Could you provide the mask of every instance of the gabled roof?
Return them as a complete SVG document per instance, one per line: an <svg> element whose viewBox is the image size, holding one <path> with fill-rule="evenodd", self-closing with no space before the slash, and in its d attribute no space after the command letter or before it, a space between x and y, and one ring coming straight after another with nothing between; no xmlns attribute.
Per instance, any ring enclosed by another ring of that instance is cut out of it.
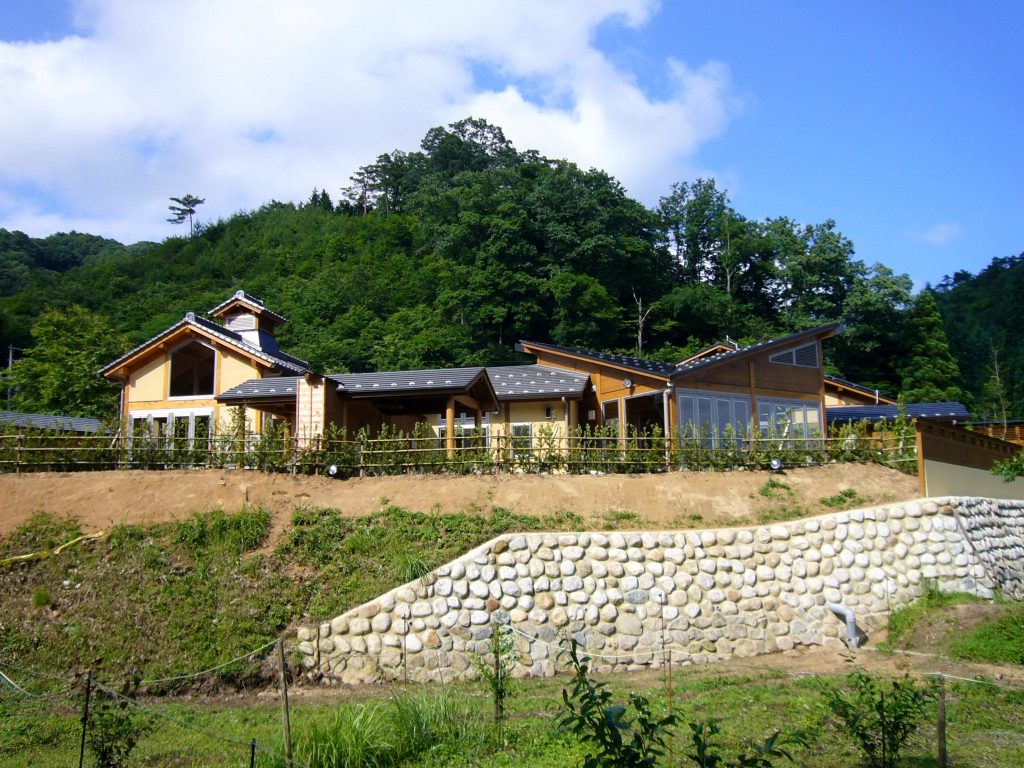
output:
<svg viewBox="0 0 1024 768"><path fill-rule="evenodd" d="M872 422L894 420L899 414L899 405L879 404L877 405L840 406L828 407L826 417L828 422L845 422L865 420ZM905 404L904 409L907 416L913 418L925 418L949 420L965 420L970 418L970 412L959 402L952 401L948 402L920 403Z"/></svg>
<svg viewBox="0 0 1024 768"><path fill-rule="evenodd" d="M446 369L426 369L384 372L331 374L326 377L336 383L338 392L344 396L356 398L400 397L466 393L476 386L483 386L487 396L485 405L493 407L497 405L497 396L484 367L463 367Z"/></svg>
<svg viewBox="0 0 1024 768"><path fill-rule="evenodd" d="M280 398L285 399L294 398L296 391L296 384L300 376L282 376L257 379L251 379L227 390L215 398L219 401L245 401Z"/></svg>
<svg viewBox="0 0 1024 768"><path fill-rule="evenodd" d="M95 418L13 412L14 411L0 411L0 424L43 430L70 432L85 434L98 432L103 428L100 420Z"/></svg>
<svg viewBox="0 0 1024 768"><path fill-rule="evenodd" d="M488 366L486 370L499 400L533 400L545 397L562 397L579 398L583 396L590 378L587 374L575 372L543 365L535 364L515 366Z"/></svg>
<svg viewBox="0 0 1024 768"><path fill-rule="evenodd" d="M98 373L105 376L124 362L144 351L150 346L171 336L183 328L190 327L218 340L226 343L253 357L291 373L302 373L308 370L307 362L282 352L270 353L247 342L241 335L214 322L197 316L190 311L179 322L136 347L127 353L103 367Z"/></svg>
<svg viewBox="0 0 1024 768"><path fill-rule="evenodd" d="M234 295L210 310L206 313L216 318L227 314L234 306L240 306L259 316L271 319L276 324L283 324L288 321L285 317L266 308L262 301L248 294L242 290L238 290Z"/></svg>
<svg viewBox="0 0 1024 768"><path fill-rule="evenodd" d="M738 343L730 341L724 342L715 342L702 349L681 361L675 364L676 368L711 355L723 353L737 350L739 347Z"/></svg>
<svg viewBox="0 0 1024 768"><path fill-rule="evenodd" d="M671 376L673 378L686 375L704 368L717 365L771 349L801 342L807 339L815 338L824 339L842 332L843 326L839 323L832 323L785 336L760 342L729 351L702 357L689 363L685 362L675 366Z"/></svg>
<svg viewBox="0 0 1024 768"><path fill-rule="evenodd" d="M673 364L654 361L623 355L599 352L572 347L528 341L520 341L516 346L516 351L527 352L526 347L531 347L586 360L592 361L643 374L666 378L672 373L675 368Z"/></svg>
<svg viewBox="0 0 1024 768"><path fill-rule="evenodd" d="M870 398L878 397L880 404L896 404L893 400L875 390L837 376L826 373L824 377L826 384L830 383L842 389L848 389Z"/></svg>

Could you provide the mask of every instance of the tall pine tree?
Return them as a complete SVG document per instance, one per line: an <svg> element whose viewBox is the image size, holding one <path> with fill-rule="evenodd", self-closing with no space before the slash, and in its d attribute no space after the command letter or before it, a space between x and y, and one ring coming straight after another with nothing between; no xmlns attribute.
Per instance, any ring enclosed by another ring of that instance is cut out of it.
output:
<svg viewBox="0 0 1024 768"><path fill-rule="evenodd" d="M961 377L959 368L950 351L942 319L936 302L930 291L926 290L913 299L907 323L908 360L901 372L902 380L902 393L906 402L962 401L965 395L960 385Z"/></svg>

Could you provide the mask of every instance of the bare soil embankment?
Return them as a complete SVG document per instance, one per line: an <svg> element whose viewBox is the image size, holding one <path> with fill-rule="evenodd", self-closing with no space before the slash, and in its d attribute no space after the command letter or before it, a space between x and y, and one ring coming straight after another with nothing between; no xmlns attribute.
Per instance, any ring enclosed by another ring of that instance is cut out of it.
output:
<svg viewBox="0 0 1024 768"><path fill-rule="evenodd" d="M366 515L390 504L421 512L489 511L497 507L539 516L568 511L580 516L591 526L626 529L724 526L811 515L830 511L820 500L847 492L846 506L864 506L917 498L917 479L878 465L844 464L772 472L676 473L648 475L531 475L469 476L427 475L361 478L345 480L235 470L125 471L0 475L0 535L10 532L38 511L75 516L85 532L105 529L117 523L152 523L179 519L197 511L219 508L231 511L245 504L264 505L275 514L275 529L286 525L289 514L296 506L330 506L354 516Z"/></svg>

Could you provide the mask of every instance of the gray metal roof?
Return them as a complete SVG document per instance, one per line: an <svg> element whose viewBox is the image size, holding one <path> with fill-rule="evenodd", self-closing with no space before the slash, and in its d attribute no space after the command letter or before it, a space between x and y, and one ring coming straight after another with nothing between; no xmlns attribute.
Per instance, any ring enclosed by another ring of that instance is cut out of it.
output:
<svg viewBox="0 0 1024 768"><path fill-rule="evenodd" d="M845 422L865 420L872 422L894 420L899 412L899 405L877 404L879 405L835 406L827 408L827 422ZM909 403L904 406L906 416L914 418L925 418L965 420L971 418L968 410L959 402L951 401L949 402L919 403Z"/></svg>
<svg viewBox="0 0 1024 768"><path fill-rule="evenodd" d="M86 417L24 413L9 411L0 411L0 424L4 424L19 427L46 430L81 433L94 433L102 430L102 422L98 419Z"/></svg>
<svg viewBox="0 0 1024 768"><path fill-rule="evenodd" d="M880 392L857 383L832 374L825 374L824 379L872 397L877 396L882 398L889 399L888 397Z"/></svg>
<svg viewBox="0 0 1024 768"><path fill-rule="evenodd" d="M348 395L394 393L405 394L443 390L464 390L471 385L482 375L487 375L484 367L463 367L465 368L433 369L383 372L330 374L326 377L337 383L338 391Z"/></svg>
<svg viewBox="0 0 1024 768"><path fill-rule="evenodd" d="M102 368L99 372L102 375L116 367L121 363L160 339L185 326L190 326L201 329L218 338L242 349L253 356L278 366L291 373L302 373L308 370L308 362L282 352L270 353L245 341L241 335L222 326L215 322L198 316L189 311L181 321L139 345Z"/></svg>
<svg viewBox="0 0 1024 768"><path fill-rule="evenodd" d="M248 400L258 400L278 398L294 398L296 391L296 383L300 377L295 376L287 377L270 377L259 379L251 379L228 390L215 398L219 401Z"/></svg>
<svg viewBox="0 0 1024 768"><path fill-rule="evenodd" d="M562 353L598 362L607 363L646 374L651 374L661 377L667 377L676 369L673 364L647 360L630 356L600 352L573 347L529 341L521 341L517 346L518 350L524 344L558 353Z"/></svg>
<svg viewBox="0 0 1024 768"><path fill-rule="evenodd" d="M752 353L801 341L806 338L841 333L843 326L839 323L832 323L777 338L770 339L716 355L712 355L673 367L672 377L681 376L706 367L720 364L729 360Z"/></svg>
<svg viewBox="0 0 1024 768"><path fill-rule="evenodd" d="M499 400L540 399L546 397L580 397L584 394L589 378L588 374L535 364L515 366L488 366L486 370Z"/></svg>
<svg viewBox="0 0 1024 768"><path fill-rule="evenodd" d="M221 309L238 300L248 304L260 313L268 315L279 321L279 323L286 323L288 319L281 315L266 308L262 300L256 298L248 294L243 290L238 290L236 293L207 312L207 314L214 315Z"/></svg>

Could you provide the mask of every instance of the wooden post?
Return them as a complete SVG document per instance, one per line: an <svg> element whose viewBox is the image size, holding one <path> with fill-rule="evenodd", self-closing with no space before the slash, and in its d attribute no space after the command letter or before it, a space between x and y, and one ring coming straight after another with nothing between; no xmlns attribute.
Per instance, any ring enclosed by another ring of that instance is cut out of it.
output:
<svg viewBox="0 0 1024 768"><path fill-rule="evenodd" d="M279 639L278 644L282 706L283 730L286 759L290 765L292 761L292 746L290 734L290 719L288 698L287 675L287 668L286 664L283 639Z"/></svg>
<svg viewBox="0 0 1024 768"><path fill-rule="evenodd" d="M82 727L80 747L79 768L83 768L86 740L91 692L92 671L90 669L87 673L85 695L82 718Z"/></svg>
<svg viewBox="0 0 1024 768"><path fill-rule="evenodd" d="M455 397L449 397L446 406L446 452L448 460L454 460L455 456Z"/></svg>
<svg viewBox="0 0 1024 768"><path fill-rule="evenodd" d="M945 705L945 677L941 673L938 677L937 718L937 730L938 764L938 768L947 768L946 718Z"/></svg>

